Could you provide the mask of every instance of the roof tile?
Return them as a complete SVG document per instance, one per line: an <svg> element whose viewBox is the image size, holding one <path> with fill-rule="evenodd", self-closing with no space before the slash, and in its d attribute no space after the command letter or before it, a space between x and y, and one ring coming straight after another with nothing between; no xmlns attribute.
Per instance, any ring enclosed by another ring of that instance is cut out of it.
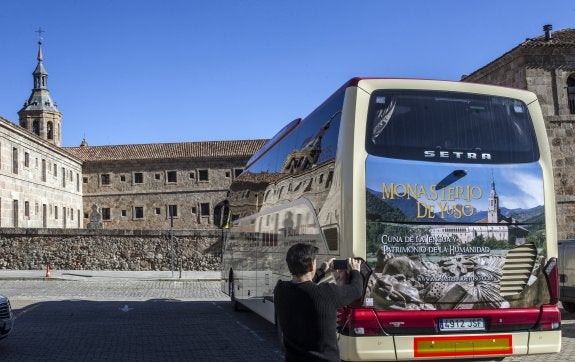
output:
<svg viewBox="0 0 575 362"><path fill-rule="evenodd" d="M83 161L102 161L125 160L159 159L180 158L205 158L238 157L251 156L268 140L262 139L251 140L212 141L198 142L170 143L141 144L94 146L63 147L64 150Z"/></svg>

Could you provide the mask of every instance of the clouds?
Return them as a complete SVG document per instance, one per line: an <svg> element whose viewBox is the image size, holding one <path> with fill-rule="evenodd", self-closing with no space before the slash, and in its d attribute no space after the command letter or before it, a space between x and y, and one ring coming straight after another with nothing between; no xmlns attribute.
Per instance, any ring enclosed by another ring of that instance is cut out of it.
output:
<svg viewBox="0 0 575 362"><path fill-rule="evenodd" d="M531 173L526 170L507 169L502 172L503 183L501 188L496 186L500 200L500 205L507 208L512 209L518 208L527 209L545 204L544 203L543 181L541 176Z"/></svg>

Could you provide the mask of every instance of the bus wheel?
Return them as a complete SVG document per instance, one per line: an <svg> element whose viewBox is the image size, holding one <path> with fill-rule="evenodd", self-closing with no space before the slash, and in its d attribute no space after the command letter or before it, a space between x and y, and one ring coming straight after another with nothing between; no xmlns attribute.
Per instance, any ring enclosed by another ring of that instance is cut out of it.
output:
<svg viewBox="0 0 575 362"><path fill-rule="evenodd" d="M569 302L561 302L564 310L570 313L575 313L575 303Z"/></svg>
<svg viewBox="0 0 575 362"><path fill-rule="evenodd" d="M230 272L228 281L228 290L232 307L234 311L240 311L241 309L239 304L235 297L235 284L233 274L233 273L230 269Z"/></svg>

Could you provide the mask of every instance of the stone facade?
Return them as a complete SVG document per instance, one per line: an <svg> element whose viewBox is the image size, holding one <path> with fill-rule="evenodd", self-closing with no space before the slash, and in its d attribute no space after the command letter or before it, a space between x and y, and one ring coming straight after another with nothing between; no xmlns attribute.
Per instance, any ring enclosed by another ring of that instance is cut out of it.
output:
<svg viewBox="0 0 575 362"><path fill-rule="evenodd" d="M59 148L7 120L0 117L0 227L45 228L83 228L83 223L81 178L82 172L82 162Z"/></svg>
<svg viewBox="0 0 575 362"><path fill-rule="evenodd" d="M172 233L144 230L140 231L106 230L25 229L1 228L0 233L0 248L4 251L0 256L0 269L29 270L43 270L48 264L52 269L65 270L105 270L150 271L191 270L219 270L221 266L221 231L176 231Z"/></svg>
<svg viewBox="0 0 575 362"><path fill-rule="evenodd" d="M537 94L543 113L551 149L555 182L555 188L557 207L558 238L575 238L575 108L569 99L573 99L575 90L571 85L575 80L575 29L568 29L552 32L546 27L546 35L527 40L487 65L462 78L463 81L491 84L526 89Z"/></svg>
<svg viewBox="0 0 575 362"><path fill-rule="evenodd" d="M184 229L202 229L220 227L226 223L228 189L232 180L241 173L243 167L254 152L262 146L265 140L246 140L242 141L224 141L112 146L84 146L64 149L68 152L83 160L83 175L84 223L88 224L92 205L97 205L102 216L102 225L104 229L147 229L151 230Z"/></svg>

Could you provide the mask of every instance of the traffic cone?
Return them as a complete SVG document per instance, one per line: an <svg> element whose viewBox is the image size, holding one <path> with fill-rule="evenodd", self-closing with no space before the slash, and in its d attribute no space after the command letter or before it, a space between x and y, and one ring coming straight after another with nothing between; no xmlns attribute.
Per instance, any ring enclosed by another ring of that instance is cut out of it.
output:
<svg viewBox="0 0 575 362"><path fill-rule="evenodd" d="M46 267L46 276L44 277L49 278L51 277L51 270L48 264Z"/></svg>

